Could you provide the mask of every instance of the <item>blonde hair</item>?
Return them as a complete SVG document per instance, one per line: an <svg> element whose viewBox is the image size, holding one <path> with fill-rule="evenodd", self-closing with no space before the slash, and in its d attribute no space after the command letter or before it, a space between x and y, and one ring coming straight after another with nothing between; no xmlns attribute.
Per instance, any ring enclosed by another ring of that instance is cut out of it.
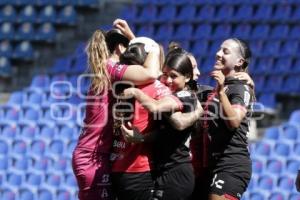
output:
<svg viewBox="0 0 300 200"><path fill-rule="evenodd" d="M105 36L101 30L97 30L93 33L92 37L89 40L86 50L88 58L88 64L90 71L90 72L93 76L92 75L91 85L91 89L97 94L101 93L104 89L106 89L110 88L111 84L110 77L108 71L106 67L106 63L109 56L109 54L107 46L105 40Z"/></svg>

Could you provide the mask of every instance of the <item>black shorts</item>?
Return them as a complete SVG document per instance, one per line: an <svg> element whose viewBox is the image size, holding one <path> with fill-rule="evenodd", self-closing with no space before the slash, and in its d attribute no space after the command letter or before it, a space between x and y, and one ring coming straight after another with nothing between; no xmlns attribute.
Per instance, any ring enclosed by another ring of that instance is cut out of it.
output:
<svg viewBox="0 0 300 200"><path fill-rule="evenodd" d="M152 198L152 194L154 187L154 183L152 175L149 171L144 173L112 173L111 178L112 176L112 187L114 196L116 196L118 200L149 200Z"/></svg>
<svg viewBox="0 0 300 200"><path fill-rule="evenodd" d="M195 185L193 193L191 198L189 199L192 200L207 200L208 198L210 187L211 177L209 168L203 168L197 177L195 177Z"/></svg>
<svg viewBox="0 0 300 200"><path fill-rule="evenodd" d="M210 194L214 194L222 196L223 195L228 195L236 198L239 199L243 196L242 195L246 190L250 180L250 178L246 177L238 177L228 172L218 172L220 173L213 174L212 179L210 185Z"/></svg>
<svg viewBox="0 0 300 200"><path fill-rule="evenodd" d="M191 163L184 163L176 166L170 169L165 170L158 173L156 178L155 181L155 187L153 195L153 200L186 200L190 198L192 194L194 188L195 182L195 180L193 168Z"/></svg>

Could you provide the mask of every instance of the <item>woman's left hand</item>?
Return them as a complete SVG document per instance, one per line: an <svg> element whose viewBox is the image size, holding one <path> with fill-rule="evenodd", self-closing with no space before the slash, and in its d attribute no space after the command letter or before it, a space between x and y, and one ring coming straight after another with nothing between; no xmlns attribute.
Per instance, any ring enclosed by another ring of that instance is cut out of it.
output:
<svg viewBox="0 0 300 200"><path fill-rule="evenodd" d="M246 81L249 86L253 88L254 88L255 85L253 80L248 73L244 72L238 72L236 73L235 73L234 77L240 80L242 80Z"/></svg>
<svg viewBox="0 0 300 200"><path fill-rule="evenodd" d="M217 86L217 91L219 92L223 90L224 88L225 77L221 70L214 70L211 74L212 77L216 80L218 85Z"/></svg>
<svg viewBox="0 0 300 200"><path fill-rule="evenodd" d="M144 138L142 134L141 136L141 134L136 127L132 126L133 125L129 122L127 122L127 125L123 124L121 126L121 131L124 138L126 142L135 143L140 143L144 141Z"/></svg>
<svg viewBox="0 0 300 200"><path fill-rule="evenodd" d="M135 92L136 88L128 88L124 90L122 98L123 96L125 99L132 98L135 96Z"/></svg>

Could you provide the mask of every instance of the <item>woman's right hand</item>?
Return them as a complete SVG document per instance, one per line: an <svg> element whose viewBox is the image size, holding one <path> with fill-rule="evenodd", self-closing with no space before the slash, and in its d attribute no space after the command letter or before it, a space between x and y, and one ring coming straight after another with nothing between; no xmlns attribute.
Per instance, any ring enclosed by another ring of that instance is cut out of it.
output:
<svg viewBox="0 0 300 200"><path fill-rule="evenodd" d="M131 29L130 28L126 20L121 19L117 19L113 22L113 26L118 29L130 40L133 40L131 39L135 38L135 36Z"/></svg>
<svg viewBox="0 0 300 200"><path fill-rule="evenodd" d="M128 88L123 91L123 96L122 97L126 99L133 98L135 97L136 91L138 89L134 88Z"/></svg>

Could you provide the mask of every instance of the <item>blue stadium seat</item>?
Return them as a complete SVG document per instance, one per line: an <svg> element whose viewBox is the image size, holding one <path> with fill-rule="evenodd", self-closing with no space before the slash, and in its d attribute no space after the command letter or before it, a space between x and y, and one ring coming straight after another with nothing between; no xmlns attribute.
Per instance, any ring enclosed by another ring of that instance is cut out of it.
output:
<svg viewBox="0 0 300 200"><path fill-rule="evenodd" d="M4 57L0 57L0 76L3 77L11 77L13 74L13 72L10 60L8 58Z"/></svg>
<svg viewBox="0 0 300 200"><path fill-rule="evenodd" d="M276 184L272 178L270 178L272 177L267 175L263 175L259 177L257 187L263 190L270 191L272 190L275 185L276 187Z"/></svg>
<svg viewBox="0 0 300 200"><path fill-rule="evenodd" d="M261 95L260 94L259 101L259 102L263 104L265 107L265 109L271 108L271 109L276 107L276 97L274 93L265 93Z"/></svg>
<svg viewBox="0 0 300 200"><path fill-rule="evenodd" d="M2 8L0 12L0 22L15 22L17 18L17 16L16 12L15 7L14 7L11 5L6 5L3 7Z"/></svg>
<svg viewBox="0 0 300 200"><path fill-rule="evenodd" d="M257 142L255 146L255 155L264 156L269 156L271 152L272 146L271 144L263 141L259 141L261 142Z"/></svg>
<svg viewBox="0 0 300 200"><path fill-rule="evenodd" d="M5 156L10 152L10 148L11 148L8 142L8 141L1 139L0 140L0 154L1 156Z"/></svg>
<svg viewBox="0 0 300 200"><path fill-rule="evenodd" d="M279 133L279 129L276 127L269 127L271 128L267 128L265 132L264 137L265 139L274 140L274 141L278 140L280 136Z"/></svg>
<svg viewBox="0 0 300 200"><path fill-rule="evenodd" d="M43 181L44 177L43 179L44 174L35 172L30 172L26 174L26 184L31 185L29 186L37 187L41 185L44 180Z"/></svg>
<svg viewBox="0 0 300 200"><path fill-rule="evenodd" d="M300 195L297 193L292 193L289 195L289 199L287 200L300 200Z"/></svg>
<svg viewBox="0 0 300 200"><path fill-rule="evenodd" d="M254 11L253 6L247 4L243 5L242 4L238 6L238 9L236 13L233 18L235 20L239 21L248 20L252 18Z"/></svg>
<svg viewBox="0 0 300 200"><path fill-rule="evenodd" d="M66 141L67 142L68 142L72 139L77 139L77 137L79 133L79 132L75 126L70 126L66 124L66 125L61 126L59 130L59 134L58 137Z"/></svg>
<svg viewBox="0 0 300 200"><path fill-rule="evenodd" d="M39 120L41 116L41 112L39 108L40 107L38 107L31 105L32 106L24 107L23 108L23 115L21 119L22 120L26 121L30 121L35 122Z"/></svg>
<svg viewBox="0 0 300 200"><path fill-rule="evenodd" d="M216 59L215 57L217 52L219 49L222 43L222 40L214 40L210 45L208 53L209 53L209 55L213 57L213 63L211 64L214 64ZM210 67L212 70L213 65L211 65Z"/></svg>
<svg viewBox="0 0 300 200"><path fill-rule="evenodd" d="M76 3L76 5L84 7L97 8L98 5L99 7L99 2L96 0L78 0ZM74 1L76 0L72 0Z"/></svg>
<svg viewBox="0 0 300 200"><path fill-rule="evenodd" d="M11 44L8 40L4 40L0 42L0 57L8 57L8 58L12 56L13 50L13 48Z"/></svg>
<svg viewBox="0 0 300 200"><path fill-rule="evenodd" d="M157 13L157 7L154 5L149 5L145 7L140 8L142 9L140 13L140 14L135 21L138 22L152 22L156 19Z"/></svg>
<svg viewBox="0 0 300 200"><path fill-rule="evenodd" d="M277 40L268 40L265 44L262 53L263 56L272 57L277 57L279 53L279 51L281 52L280 50L281 42Z"/></svg>
<svg viewBox="0 0 300 200"><path fill-rule="evenodd" d="M272 17L272 19L276 21L285 22L290 18L292 9L291 6L292 5L286 4L281 4L276 5L274 13Z"/></svg>
<svg viewBox="0 0 300 200"><path fill-rule="evenodd" d="M9 155L2 155L2 154L0 151L0 177L2 172L6 173L11 166L11 162L9 157L7 156ZM0 179L0 186L2 182L1 181ZM0 143L2 146L3 142L2 144L0 140ZM4 178L3 176L2 178ZM0 150L1 151L1 148Z"/></svg>
<svg viewBox="0 0 300 200"><path fill-rule="evenodd" d="M74 7L70 5L66 6L58 13L58 20L57 18L56 23L63 24L71 25L75 25L75 24L77 20L77 13Z"/></svg>
<svg viewBox="0 0 300 200"><path fill-rule="evenodd" d="M257 175L264 173L265 164L264 160L257 158L252 158L252 170L254 174L259 174Z"/></svg>
<svg viewBox="0 0 300 200"><path fill-rule="evenodd" d="M32 24L28 22L21 24L16 32L15 40L33 40L35 37L35 32L34 28Z"/></svg>
<svg viewBox="0 0 300 200"><path fill-rule="evenodd" d="M21 111L20 107L16 104L11 104L13 105L7 105L7 108L5 108L6 110L4 114L4 120L11 121L18 121L20 119L21 115Z"/></svg>
<svg viewBox="0 0 300 200"><path fill-rule="evenodd" d="M293 21L297 21L300 20L300 5L296 4L293 12L289 20Z"/></svg>
<svg viewBox="0 0 300 200"><path fill-rule="evenodd" d="M19 191L19 200L37 200L37 198L34 190L32 190L28 188L20 188Z"/></svg>
<svg viewBox="0 0 300 200"><path fill-rule="evenodd" d="M161 9L156 18L156 21L161 22L172 22L174 20L177 13L176 7L173 5L171 4L167 4L169 5L164 5Z"/></svg>
<svg viewBox="0 0 300 200"><path fill-rule="evenodd" d="M247 39L249 37L251 30L251 25L247 24L240 24L236 26L233 32L233 36L241 39Z"/></svg>
<svg viewBox="0 0 300 200"><path fill-rule="evenodd" d="M216 7L213 5L208 4L204 4L199 10L196 14L195 19L197 21L211 22L214 18L215 17Z"/></svg>
<svg viewBox="0 0 300 200"><path fill-rule="evenodd" d="M297 75L289 75L284 81L283 83L282 92L290 93L292 92L296 93L294 92L299 92L300 90L300 81Z"/></svg>
<svg viewBox="0 0 300 200"><path fill-rule="evenodd" d="M15 31L12 23L6 22L4 24L3 22L0 26L0 40L13 40L14 38Z"/></svg>
<svg viewBox="0 0 300 200"><path fill-rule="evenodd" d="M294 184L294 179L285 175L286 176L280 177L278 179L277 185L278 189L280 189L282 191L286 191L291 192L293 190Z"/></svg>
<svg viewBox="0 0 300 200"><path fill-rule="evenodd" d="M37 140L32 140L31 145L30 143L30 148L29 153L30 155L36 158L39 158L44 155L46 150L47 144L43 139L35 139ZM34 165L36 166L37 163L35 161ZM42 166L42 163L41 164Z"/></svg>
<svg viewBox="0 0 300 200"><path fill-rule="evenodd" d="M19 172L15 170L9 170L7 173L7 183L9 186L16 187L20 187L23 183L24 181L25 183L25 177L23 173L21 172Z"/></svg>
<svg viewBox="0 0 300 200"><path fill-rule="evenodd" d="M280 136L282 140L288 140L292 142L295 141L299 140L298 135L299 131L297 127L297 126L289 124L286 124L282 125L282 131L283 131L281 135Z"/></svg>
<svg viewBox="0 0 300 200"><path fill-rule="evenodd" d="M271 72L271 74L275 74L282 75L290 73L292 66L292 59L289 57L282 57L284 58L280 58L276 59L274 66L274 68Z"/></svg>
<svg viewBox="0 0 300 200"><path fill-rule="evenodd" d="M121 14L126 21L130 22L134 21L137 17L138 15L137 6L134 4L130 4L128 5L127 5L124 9Z"/></svg>
<svg viewBox="0 0 300 200"><path fill-rule="evenodd" d="M268 4L260 4L255 13L254 14L252 19L256 21L266 21L270 19L271 18L272 10L272 5Z"/></svg>
<svg viewBox="0 0 300 200"><path fill-rule="evenodd" d="M215 62L215 57L211 56L207 57L206 57L203 62L200 66L201 66L201 71L205 73L209 72L213 70L213 66ZM205 82L209 85L211 85L207 83L210 83L212 79L210 77L206 77L208 78L207 80L203 82L204 85L204 82ZM202 77L200 78L200 82L202 78L204 79L206 78Z"/></svg>
<svg viewBox="0 0 300 200"><path fill-rule="evenodd" d="M28 22L33 23L36 21L37 17L36 11L34 6L32 5L28 5L23 8L22 9L19 14L18 17L18 21L22 23L24 22Z"/></svg>
<svg viewBox="0 0 300 200"><path fill-rule="evenodd" d="M300 35L298 34L300 30L300 25L299 25L295 24L297 25L291 26L289 36L290 39L299 39L300 37Z"/></svg>
<svg viewBox="0 0 300 200"><path fill-rule="evenodd" d="M254 78L253 79L255 83L255 88L256 92L262 92L264 90L265 82L265 77L262 75L256 75L252 77Z"/></svg>
<svg viewBox="0 0 300 200"><path fill-rule="evenodd" d="M44 173L48 171L49 168L50 170L54 162L53 158L52 158L45 156L37 156L37 158L35 160L33 167L33 171L36 172L40 172Z"/></svg>
<svg viewBox="0 0 300 200"><path fill-rule="evenodd" d="M284 166L285 164L284 160L276 159L270 159L267 161L266 168L266 172L272 174L272 176L276 176L280 175L283 171Z"/></svg>
<svg viewBox="0 0 300 200"><path fill-rule="evenodd" d="M53 166L52 171L55 172L60 172L64 173L69 170L72 169L71 163L72 163L71 159L66 157L61 157L59 158L57 159L59 160L56 160Z"/></svg>
<svg viewBox="0 0 300 200"><path fill-rule="evenodd" d="M196 57L203 56L207 53L208 47L209 44L207 40L203 40L199 39L201 40L195 40L197 41L193 42L193 46L191 48L191 53ZM201 72L202 70L202 65L201 67ZM199 64L200 66L200 63Z"/></svg>
<svg viewBox="0 0 300 200"><path fill-rule="evenodd" d="M177 22L178 20L183 22L185 23L190 21L193 20L196 13L196 8L195 6L190 4L186 4L186 5L181 6L178 14L176 17Z"/></svg>
<svg viewBox="0 0 300 200"><path fill-rule="evenodd" d="M279 76L273 75L274 76L269 76L266 81L265 92L280 92L282 90L283 86L283 76Z"/></svg>
<svg viewBox="0 0 300 200"><path fill-rule="evenodd" d="M282 45L282 50L280 54L283 56L295 56L297 53L298 47L299 49L299 44L297 40L285 40Z"/></svg>
<svg viewBox="0 0 300 200"><path fill-rule="evenodd" d="M48 173L46 176L46 181L45 183L50 186L55 188L59 188L59 187L61 183L63 178L62 175L57 172L56 173L54 172L52 173Z"/></svg>
<svg viewBox="0 0 300 200"><path fill-rule="evenodd" d="M300 151L300 143L298 142L296 142L293 147L293 154L296 159L299 155Z"/></svg>
<svg viewBox="0 0 300 200"><path fill-rule="evenodd" d="M159 26L155 34L154 35L155 40L170 40L172 37L173 33L173 29L174 29L172 24L163 24Z"/></svg>
<svg viewBox="0 0 300 200"><path fill-rule="evenodd" d="M59 190L57 196L57 200L72 200L72 193L70 191L66 190Z"/></svg>
<svg viewBox="0 0 300 200"><path fill-rule="evenodd" d="M17 193L12 190L8 188L3 188L2 195L2 199L5 200L17 200Z"/></svg>
<svg viewBox="0 0 300 200"><path fill-rule="evenodd" d="M55 122L54 124L50 123L46 123L48 124L40 124L40 137L44 139L43 140L51 141L57 134L57 130L55 126Z"/></svg>
<svg viewBox="0 0 300 200"><path fill-rule="evenodd" d="M66 156L70 155L74 152L73 151L75 148L77 144L77 138L75 141L74 139L70 141L69 142L67 145L67 147L65 151L64 152Z"/></svg>
<svg viewBox="0 0 300 200"><path fill-rule="evenodd" d="M39 188L38 195L38 199L41 200L54 200L55 198L55 193L53 191L46 188L41 188L40 190Z"/></svg>
<svg viewBox="0 0 300 200"><path fill-rule="evenodd" d="M29 89L36 90L40 91L40 89L45 90L48 90L50 87L50 77L48 75L44 74L42 74L34 76L31 83L29 87ZM37 89L38 87L39 89Z"/></svg>
<svg viewBox="0 0 300 200"><path fill-rule="evenodd" d="M54 64L50 69L50 73L56 74L60 73L64 73L69 72L72 64L72 59L73 61L72 57L69 56L69 57L62 58L56 59Z"/></svg>
<svg viewBox="0 0 300 200"><path fill-rule="evenodd" d="M152 37L154 33L154 26L150 24L145 24L141 25L138 29L136 33L137 36L141 36Z"/></svg>
<svg viewBox="0 0 300 200"><path fill-rule="evenodd" d="M77 182L75 177L73 173L68 173L67 175L66 173L65 181L66 185L72 187L77 187Z"/></svg>
<svg viewBox="0 0 300 200"><path fill-rule="evenodd" d="M249 199L252 200L265 200L265 197L263 193L261 192L250 192Z"/></svg>
<svg viewBox="0 0 300 200"><path fill-rule="evenodd" d="M14 169L24 172L25 172L33 166L33 158L32 158L28 156L24 156L26 157L14 158L13 160L12 167L13 165Z"/></svg>
<svg viewBox="0 0 300 200"><path fill-rule="evenodd" d="M286 164L285 171L290 174L296 174L298 171L300 167L300 162L297 158L295 159L288 159L286 162Z"/></svg>
<svg viewBox="0 0 300 200"><path fill-rule="evenodd" d="M271 57L263 57L256 60L256 65L254 69L252 70L254 74L265 75L271 72L272 70L273 65L274 67L274 59ZM265 81L267 81L266 79Z"/></svg>
<svg viewBox="0 0 300 200"><path fill-rule="evenodd" d="M13 123L7 122L5 122L5 121L1 123L2 130L2 134L1 135L3 138L4 139L11 141L15 140L17 136L18 132L16 123L12 122Z"/></svg>
<svg viewBox="0 0 300 200"><path fill-rule="evenodd" d="M269 197L269 200L277 200L282 199L282 200L287 198L287 195L284 195L286 194L279 191L277 192L272 192Z"/></svg>
<svg viewBox="0 0 300 200"><path fill-rule="evenodd" d="M36 91L32 91L34 92L30 92L28 95L27 99L25 99L25 102L24 100L23 105L30 106L40 106L43 101L44 95L42 92Z"/></svg>
<svg viewBox="0 0 300 200"><path fill-rule="evenodd" d="M52 23L45 23L41 25L38 29L35 36L35 40L39 41L48 42L53 42L55 40L56 34L56 30Z"/></svg>
<svg viewBox="0 0 300 200"><path fill-rule="evenodd" d="M200 24L200 26L199 24L195 30L194 37L193 35L194 39L205 39L203 38L207 39L211 37L212 31L212 26L209 24Z"/></svg>
<svg viewBox="0 0 300 200"><path fill-rule="evenodd" d="M191 24L182 24L178 26L174 32L173 38L176 40L186 40L190 39L191 36L193 32L193 28Z"/></svg>
<svg viewBox="0 0 300 200"><path fill-rule="evenodd" d="M221 22L227 22L231 20L234 12L234 9L233 5L225 4L226 5L221 5L219 9L218 9L214 19Z"/></svg>
<svg viewBox="0 0 300 200"><path fill-rule="evenodd" d="M222 39L229 38L231 34L231 25L229 24L220 24L216 26L214 31L211 37L217 39Z"/></svg>
<svg viewBox="0 0 300 200"><path fill-rule="evenodd" d="M261 55L261 52L263 48L264 40L259 39L259 40L252 41L249 43L251 50L253 54L253 56L258 57Z"/></svg>
<svg viewBox="0 0 300 200"><path fill-rule="evenodd" d="M298 73L300 72L300 59L297 58L293 65L292 70L293 72Z"/></svg>
<svg viewBox="0 0 300 200"><path fill-rule="evenodd" d="M50 142L47 152L46 150L47 155L53 157L54 159L58 159L62 154L63 156L64 150L64 144L62 140L59 140L57 139Z"/></svg>
<svg viewBox="0 0 300 200"><path fill-rule="evenodd" d="M37 22L44 23L49 22L54 23L56 22L57 14L56 10L53 6L49 5L48 5L44 7L43 8L40 12L37 20L39 21Z"/></svg>
<svg viewBox="0 0 300 200"><path fill-rule="evenodd" d="M299 124L300 122L300 110L295 110L295 112L294 110L290 116L289 121L289 123L294 124Z"/></svg>
<svg viewBox="0 0 300 200"><path fill-rule="evenodd" d="M273 26L271 31L270 32L271 34L269 38L272 39L286 39L289 33L289 26L287 25L280 24L278 25Z"/></svg>
<svg viewBox="0 0 300 200"><path fill-rule="evenodd" d="M270 28L268 24L257 24L252 30L251 38L254 39L265 39L269 37Z"/></svg>
<svg viewBox="0 0 300 200"><path fill-rule="evenodd" d="M28 148L26 142L22 140L16 140L12 142L12 149L11 154L18 157L23 157L27 154L27 150Z"/></svg>
<svg viewBox="0 0 300 200"><path fill-rule="evenodd" d="M276 143L272 152L273 156L276 157L284 157L286 158L291 155L292 148L290 144L285 142L286 143L281 142L277 142L277 145Z"/></svg>
<svg viewBox="0 0 300 200"><path fill-rule="evenodd" d="M73 65L71 69L73 73L81 74L82 73L87 69L87 56L84 52L84 54L78 55L76 56L74 65Z"/></svg>
<svg viewBox="0 0 300 200"><path fill-rule="evenodd" d="M14 105L21 105L23 102L23 96L24 96L22 91L14 91L16 92L12 92L7 103L7 104Z"/></svg>
<svg viewBox="0 0 300 200"><path fill-rule="evenodd" d="M14 50L13 55L13 57L18 59L29 60L33 59L34 54L32 44L27 41L22 41L22 42L18 44Z"/></svg>

